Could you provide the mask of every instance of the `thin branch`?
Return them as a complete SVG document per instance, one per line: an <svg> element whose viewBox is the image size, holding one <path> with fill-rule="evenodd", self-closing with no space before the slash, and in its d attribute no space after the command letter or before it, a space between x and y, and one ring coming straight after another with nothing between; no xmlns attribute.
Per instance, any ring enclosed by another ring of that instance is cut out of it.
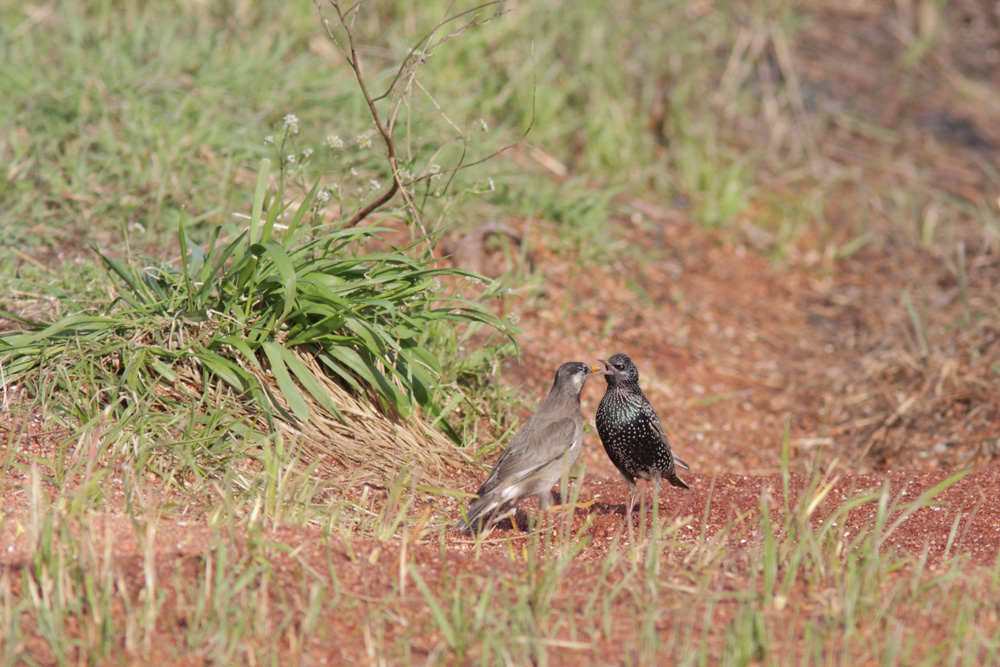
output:
<svg viewBox="0 0 1000 667"><path fill-rule="evenodd" d="M393 79L382 94L375 98L376 102L388 96L395 87L410 61L419 60L416 66L425 60L428 54L428 49L424 48L441 27L462 17L493 5L501 4L507 0L492 0L481 5L471 8L453 16L444 19L414 44L398 69ZM511 10L497 12L487 19L480 21L473 21L443 38L434 44L435 47L473 26L485 24Z"/></svg>
<svg viewBox="0 0 1000 667"><path fill-rule="evenodd" d="M535 73L534 60L534 53L532 47L532 60L533 64L532 69L533 75L531 117L528 125L518 139L483 157L472 162L465 164L461 163L453 167L437 172L437 174L443 174L460 171L486 162L498 156L523 142L532 129L536 118L536 101L537 81ZM406 188L411 185L428 179L435 175L427 173L403 184Z"/></svg>
<svg viewBox="0 0 1000 667"><path fill-rule="evenodd" d="M353 227L369 216L372 212L392 199L400 188L399 179L395 172L397 161L395 144L391 134L384 125L366 84L355 42L352 26L362 2L353 5L347 12L354 14L349 27L346 17L338 2L331 0L330 4L334 7L341 25L344 29L347 37L349 54L345 54L344 48L337 42L328 22L324 20L324 26L329 37L334 40L354 72L355 76L377 128L385 143L389 161L394 173L390 187L356 212L345 224L345 228ZM322 14L318 0L314 0L318 10Z"/></svg>
<svg viewBox="0 0 1000 667"><path fill-rule="evenodd" d="M388 189L353 214L345 224L347 228L357 225L401 191L408 208L414 213L414 219L423 230L415 204L407 191L408 186L430 179L434 174L428 173L404 183L400 178L397 153L393 133L396 117L407 92L415 82L449 124L457 131L463 142L463 151L458 164L436 174L450 174L449 187L458 171L481 164L498 156L522 142L533 127L536 117L535 100L537 81L533 80L532 95L532 114L528 126L517 140L471 163L464 163L468 147L466 138L429 93L415 79L416 71L428 56L428 48L434 48L475 26L487 23L506 12L498 12L489 18L479 21L473 20L429 46L433 38L442 27L463 17L494 5L500 4L506 0L493 0L444 19L417 42L404 59L386 90L377 97L372 97L368 89L354 37L353 26L364 0L360 0L344 11L337 0L328 0L336 12L340 25L346 35L347 45L338 40L329 22L323 15L321 0L313 0L328 36L352 69L376 127L386 146L387 156L392 172L392 181ZM406 90L390 109L388 127L377 109L376 102L392 94L409 70ZM532 63L535 58L532 48Z"/></svg>

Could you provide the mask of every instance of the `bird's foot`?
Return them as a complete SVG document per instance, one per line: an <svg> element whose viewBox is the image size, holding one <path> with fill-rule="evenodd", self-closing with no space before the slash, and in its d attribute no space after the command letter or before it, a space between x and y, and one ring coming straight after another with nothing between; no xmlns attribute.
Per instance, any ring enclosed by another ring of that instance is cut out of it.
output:
<svg viewBox="0 0 1000 667"><path fill-rule="evenodd" d="M573 504L561 504L555 505L549 508L549 511L556 511L561 510L565 508L580 509L586 509L590 507L595 503L596 499L592 499L585 502L580 502Z"/></svg>

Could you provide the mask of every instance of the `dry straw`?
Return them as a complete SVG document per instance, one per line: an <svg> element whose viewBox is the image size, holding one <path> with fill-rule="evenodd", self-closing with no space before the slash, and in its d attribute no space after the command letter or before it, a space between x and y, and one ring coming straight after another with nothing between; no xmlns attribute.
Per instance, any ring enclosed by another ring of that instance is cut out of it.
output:
<svg viewBox="0 0 1000 667"><path fill-rule="evenodd" d="M383 483L394 478L405 465L411 464L416 480L437 481L445 470L469 465L473 458L427 422L416 408L409 417L400 416L391 406L381 407L384 402L373 396L356 396L326 375L312 355L295 347L292 351L311 371L337 406L344 419L339 419L321 406L304 390L302 395L309 405L309 418L304 421L296 421L290 416L277 422L282 432L307 444L302 450L305 462L314 465L315 474L324 478L341 475L346 467L359 482L367 481ZM269 388L269 395L287 416L292 414L271 373L258 372L261 383Z"/></svg>

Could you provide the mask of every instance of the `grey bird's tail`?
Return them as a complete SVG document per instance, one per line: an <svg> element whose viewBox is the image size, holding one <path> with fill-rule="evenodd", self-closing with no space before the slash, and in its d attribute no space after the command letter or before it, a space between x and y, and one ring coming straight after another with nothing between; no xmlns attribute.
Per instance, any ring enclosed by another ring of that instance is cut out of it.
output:
<svg viewBox="0 0 1000 667"><path fill-rule="evenodd" d="M510 510L510 502L504 503L499 500L496 493L488 493L476 499L469 507L464 518L459 521L454 528L468 535L480 531L491 523L495 517Z"/></svg>

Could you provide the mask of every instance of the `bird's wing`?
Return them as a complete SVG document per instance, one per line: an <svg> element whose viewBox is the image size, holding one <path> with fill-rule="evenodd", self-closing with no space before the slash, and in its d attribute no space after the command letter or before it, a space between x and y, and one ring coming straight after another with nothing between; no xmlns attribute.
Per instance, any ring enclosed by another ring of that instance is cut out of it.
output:
<svg viewBox="0 0 1000 667"><path fill-rule="evenodd" d="M690 466L673 453L669 441L668 436L658 416L654 411L653 428L656 433L661 439L671 454L671 459L676 466L686 470L690 470Z"/></svg>
<svg viewBox="0 0 1000 667"><path fill-rule="evenodd" d="M653 417L653 430L660 438L667 447L670 452L670 455L676 465L689 471L692 467L690 466L679 459L670 446L670 439L667 435L667 431L663 428L663 424L660 420L660 417L655 410L651 410Z"/></svg>
<svg viewBox="0 0 1000 667"><path fill-rule="evenodd" d="M582 425L573 419L561 419L543 424L526 424L524 428L516 434L507 448L501 455L476 494L482 496L501 486L506 486L527 479L566 454L574 441L582 436Z"/></svg>

